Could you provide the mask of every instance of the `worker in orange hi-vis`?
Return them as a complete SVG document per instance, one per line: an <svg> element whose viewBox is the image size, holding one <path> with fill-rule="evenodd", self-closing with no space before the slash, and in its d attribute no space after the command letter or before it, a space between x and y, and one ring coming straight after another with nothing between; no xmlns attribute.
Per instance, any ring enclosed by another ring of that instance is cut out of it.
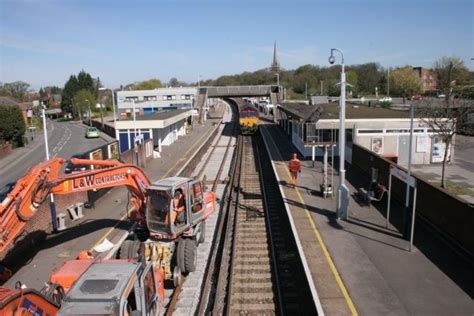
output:
<svg viewBox="0 0 474 316"><path fill-rule="evenodd" d="M298 160L297 155L295 152L293 155L293 160L292 158L289 162L289 169L291 176L290 184L294 187L296 186L296 181L298 173L302 172L301 171L301 163L299 159Z"/></svg>

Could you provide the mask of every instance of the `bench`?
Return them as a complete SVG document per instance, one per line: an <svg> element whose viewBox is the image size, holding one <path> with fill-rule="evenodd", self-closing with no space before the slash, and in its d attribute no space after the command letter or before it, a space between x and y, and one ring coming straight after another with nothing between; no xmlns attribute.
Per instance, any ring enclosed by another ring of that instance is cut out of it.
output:
<svg viewBox="0 0 474 316"><path fill-rule="evenodd" d="M369 191L364 188L359 188L358 191L359 195L365 203L369 204L369 203L374 201L378 202L382 200L387 190L385 186L378 184L380 185L377 185L374 191Z"/></svg>

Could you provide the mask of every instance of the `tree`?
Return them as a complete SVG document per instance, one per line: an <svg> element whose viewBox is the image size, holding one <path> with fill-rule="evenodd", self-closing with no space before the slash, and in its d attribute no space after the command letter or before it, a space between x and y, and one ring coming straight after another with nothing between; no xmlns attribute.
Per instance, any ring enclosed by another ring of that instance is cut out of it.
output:
<svg viewBox="0 0 474 316"><path fill-rule="evenodd" d="M94 101L97 97L97 90L91 75L87 73L82 69L77 76L71 75L69 79L66 83L62 92L62 96L61 105L62 111L66 113L73 113L73 116L77 118L79 113L77 109L73 109L73 100L76 94L81 90L86 90L91 92L94 96Z"/></svg>
<svg viewBox="0 0 474 316"><path fill-rule="evenodd" d="M96 98L93 92L89 90L85 89L83 89L78 92L75 95L73 99L73 104L74 116L79 116L82 121L84 118L84 114L89 112L89 108L92 112L95 108L96 102ZM91 115L91 113L88 114Z"/></svg>
<svg viewBox="0 0 474 316"><path fill-rule="evenodd" d="M381 79L383 75L382 69L378 63L367 63L365 64L357 65L353 65L348 67L349 71L353 71L357 74L358 82L358 91L362 93L369 94L373 94L376 86L377 88L380 84Z"/></svg>
<svg viewBox="0 0 474 316"><path fill-rule="evenodd" d="M416 111L419 118L429 129L433 131L434 135L440 137L445 146L444 153L444 157L442 165L441 187L447 188L445 176L446 163L448 159L449 148L452 146L454 134L463 133L471 134L474 130L473 124L469 121L472 116L474 108L474 102L470 100L463 100L455 107L451 106L446 102L443 106L430 102L424 102L417 107Z"/></svg>
<svg viewBox="0 0 474 316"><path fill-rule="evenodd" d="M41 99L45 98L47 95L47 93L42 89L44 88L40 88L39 92L38 93Z"/></svg>
<svg viewBox="0 0 474 316"><path fill-rule="evenodd" d="M460 58L454 57L448 57L444 56L437 60L433 65L433 69L437 77L438 82L438 86L441 91L446 97L446 102L448 103L451 97L453 89L456 85L463 85L469 78L470 73L464 63Z"/></svg>
<svg viewBox="0 0 474 316"><path fill-rule="evenodd" d="M359 90L358 89L358 76L357 72L353 70L349 70L346 74L346 80L348 84L347 89L349 91L353 94L357 94Z"/></svg>
<svg viewBox="0 0 474 316"><path fill-rule="evenodd" d="M26 128L22 113L18 106L0 106L0 139L11 142L15 146L23 146L23 137Z"/></svg>
<svg viewBox="0 0 474 316"><path fill-rule="evenodd" d="M162 86L162 84L160 80L158 79L151 79L136 83L135 83L133 88L136 90L150 90L163 87Z"/></svg>
<svg viewBox="0 0 474 316"><path fill-rule="evenodd" d="M73 117L77 117L77 112L73 112L73 99L75 95L79 90L79 86L77 78L75 75L71 75L69 79L66 83L63 89L61 103L61 108L64 113L73 113Z"/></svg>
<svg viewBox="0 0 474 316"><path fill-rule="evenodd" d="M405 103L405 98L412 95L421 93L422 89L422 81L419 77L413 70L411 66L404 66L406 67L396 69L390 73L391 91L393 94L398 95L403 97L403 103Z"/></svg>
<svg viewBox="0 0 474 316"><path fill-rule="evenodd" d="M2 86L4 90L7 95L12 97L19 101L25 101L26 97L26 93L27 93L30 86L28 83L21 81L16 81L11 83L6 83Z"/></svg>

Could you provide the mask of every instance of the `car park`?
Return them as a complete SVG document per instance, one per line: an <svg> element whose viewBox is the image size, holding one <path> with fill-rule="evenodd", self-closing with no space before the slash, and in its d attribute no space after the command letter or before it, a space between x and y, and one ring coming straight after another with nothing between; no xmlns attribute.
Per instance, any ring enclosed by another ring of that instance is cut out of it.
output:
<svg viewBox="0 0 474 316"><path fill-rule="evenodd" d="M98 138L100 136L99 133L98 129L94 127L87 127L86 130L85 137L88 138Z"/></svg>

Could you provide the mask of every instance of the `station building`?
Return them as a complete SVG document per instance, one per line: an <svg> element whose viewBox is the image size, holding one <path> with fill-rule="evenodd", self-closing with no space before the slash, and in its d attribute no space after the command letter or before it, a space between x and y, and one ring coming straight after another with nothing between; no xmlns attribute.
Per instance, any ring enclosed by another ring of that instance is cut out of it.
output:
<svg viewBox="0 0 474 316"><path fill-rule="evenodd" d="M116 121L115 125L116 137L120 145L120 153L133 148L136 134L141 142L153 139L153 147L156 152L161 152L163 146L168 146L175 142L179 136L185 135L192 123L193 109L176 109L165 111L157 112L145 115L136 115L135 121L132 117L125 117Z"/></svg>
<svg viewBox="0 0 474 316"><path fill-rule="evenodd" d="M410 122L409 111L395 110L385 108L371 107L346 103L346 161L352 162L352 143L357 144L401 165L408 165L408 160L410 129ZM333 150L334 155L338 155L339 109L338 103L330 103L313 105L301 103L284 103L277 106L276 115L277 122L284 131L291 138L292 142L302 155L306 157L316 157L323 156L325 150ZM424 126L420 119L415 118L412 149L412 164L429 164L443 161L445 145L428 127ZM451 160L454 153L449 149L448 154Z"/></svg>
<svg viewBox="0 0 474 316"><path fill-rule="evenodd" d="M191 109L198 89L194 87L181 87L177 88L161 88L150 90L139 90L117 91L117 111L120 118L133 117L133 108L135 108L136 115L147 115L152 113L175 109Z"/></svg>

